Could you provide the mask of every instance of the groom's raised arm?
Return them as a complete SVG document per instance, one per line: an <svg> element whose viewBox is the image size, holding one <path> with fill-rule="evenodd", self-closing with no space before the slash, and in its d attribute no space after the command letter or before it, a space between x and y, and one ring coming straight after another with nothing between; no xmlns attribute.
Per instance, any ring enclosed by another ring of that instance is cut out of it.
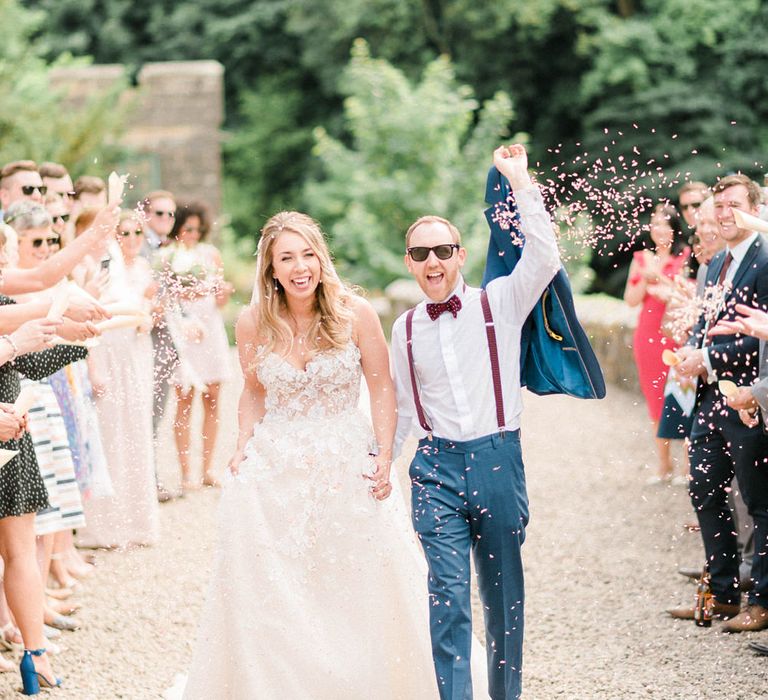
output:
<svg viewBox="0 0 768 700"><path fill-rule="evenodd" d="M494 154L494 165L510 184L520 217L520 227L525 238L520 259L511 272L490 282L487 287L493 298L499 301L503 313L509 318L509 312L522 322L529 314L561 266L555 231L551 218L545 207L540 190L532 181L527 169L528 163L525 147L519 145L497 148ZM505 205L498 209L498 215L503 218ZM514 235L510 225L509 236Z"/></svg>

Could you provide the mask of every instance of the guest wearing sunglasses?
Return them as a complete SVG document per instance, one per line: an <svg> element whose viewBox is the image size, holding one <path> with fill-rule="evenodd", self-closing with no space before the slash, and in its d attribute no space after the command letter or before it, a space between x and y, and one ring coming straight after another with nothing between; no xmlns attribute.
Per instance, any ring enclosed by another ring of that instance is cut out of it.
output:
<svg viewBox="0 0 768 700"><path fill-rule="evenodd" d="M45 582L53 566L60 582L65 576L62 557L67 550L73 528L82 527L85 523L82 500L77 475L81 468L80 453L75 451L78 440L71 432L74 428L73 401L64 369L36 382L26 378L21 385L34 393L35 401L30 413L28 428L52 507L38 511L35 521L36 534L42 538L41 574ZM18 202L9 208L9 216L19 237L18 250L18 268L31 269L42 265L51 254L52 241L59 238L52 234L50 215L41 204L27 202ZM46 600L44 612L45 624L62 629L75 630L78 624L59 614L67 610L54 600ZM25 301L52 300L51 291L23 297ZM81 339L97 335L96 328L87 324Z"/></svg>
<svg viewBox="0 0 768 700"><path fill-rule="evenodd" d="M73 228L70 224L71 218L68 212L68 208L60 196L49 191L45 198L45 206L51 217L52 224L51 229L59 238L59 243L52 251L52 253L58 252L61 246L65 245L73 239L74 235Z"/></svg>
<svg viewBox="0 0 768 700"><path fill-rule="evenodd" d="M170 388L169 382L178 362L177 348L169 330L166 315L160 308L155 314L155 323L152 333L154 357L154 384L153 423L154 437L157 438L157 430L164 413ZM158 250L168 242L168 237L174 225L176 210L176 202L173 194L163 190L158 190L149 193L141 203L145 218L143 228L145 242L140 253L153 264ZM161 283L158 293L158 300L161 307L172 308L177 303L168 293L167 289ZM175 496L158 481L158 499L163 503Z"/></svg>
<svg viewBox="0 0 768 700"><path fill-rule="evenodd" d="M154 250L167 244L169 235L173 229L177 207L174 195L168 191L158 190L148 194L143 201L142 206L146 219L144 231L147 249Z"/></svg>
<svg viewBox="0 0 768 700"><path fill-rule="evenodd" d="M66 167L62 164L51 162L42 162L39 167L39 173L42 179L43 184L47 187L47 195L54 197L61 202L64 208L64 214L70 214L75 195L74 186L70 175ZM46 197L46 203L49 201Z"/></svg>
<svg viewBox="0 0 768 700"><path fill-rule="evenodd" d="M42 202L47 190L38 171L38 165L33 161L27 160L9 162L0 169L0 210L4 212L15 202L26 199L36 202ZM0 221L4 218L0 214Z"/></svg>

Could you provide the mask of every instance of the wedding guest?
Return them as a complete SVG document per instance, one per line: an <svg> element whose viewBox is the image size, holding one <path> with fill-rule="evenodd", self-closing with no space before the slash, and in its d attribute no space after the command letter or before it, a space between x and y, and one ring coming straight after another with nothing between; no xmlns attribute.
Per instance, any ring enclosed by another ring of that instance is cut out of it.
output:
<svg viewBox="0 0 768 700"><path fill-rule="evenodd" d="M50 572L55 542L58 535L60 546L64 541L60 534L85 525L82 502L76 478L75 458L70 447L68 432L52 382L56 374L66 386L66 379L60 370L48 377L35 381L28 379L22 381L22 388L34 393L35 399L29 414L28 428L49 497L50 507L38 512L35 521L36 534L41 538L41 577L45 582ZM41 204L23 201L10 205L7 213L19 237L17 266L22 269L35 268L49 257L49 244L52 235L50 215ZM60 615L56 602L48 601L45 608L45 624L62 629L77 629L77 624ZM38 292L39 296L52 300L50 293Z"/></svg>
<svg viewBox="0 0 768 700"><path fill-rule="evenodd" d="M176 279L188 286L179 288L183 328L176 347L180 360L171 381L175 385L176 399L176 413L174 427L178 456L181 468L182 489L195 489L201 481L191 476L190 453L190 419L197 385L201 395L203 410L202 441L202 484L206 486L219 486L213 471L212 460L218 427L218 403L221 384L230 378L229 347L220 307L226 304L232 288L224 282L222 258L218 250L206 241L210 228L210 218L206 207L197 201L179 206L170 236L171 244L164 252L171 268L176 267Z"/></svg>
<svg viewBox="0 0 768 700"><path fill-rule="evenodd" d="M103 179L97 176L84 175L76 179L73 189L74 194L70 212L73 219L76 219L79 214L84 210L90 208L101 209L107 205L107 195L106 184Z"/></svg>
<svg viewBox="0 0 768 700"><path fill-rule="evenodd" d="M48 496L36 459L31 437L26 430L26 420L5 409L0 417L0 448L20 451L0 471L0 554L5 564L3 587L15 621L21 632L26 653L23 663L41 674L26 677L25 684L34 689L35 685L54 686L60 682L54 675L46 652L46 642L43 632L43 584L37 562L34 534L35 512L49 506ZM17 330L0 337L0 401L10 405L19 395L19 372L33 379L40 379L86 354L83 348L61 345L43 352L31 352L51 346L55 334L67 333L58 321L43 320L50 304L19 304L19 311L39 314L40 320L28 322ZM8 306L15 303L9 298L0 294L0 323L5 324L9 318L5 310L17 312ZM6 263L4 245L0 257L0 267ZM13 420L19 421L14 429Z"/></svg>
<svg viewBox="0 0 768 700"><path fill-rule="evenodd" d="M177 301L169 294L160 279L161 284L158 290L155 320L151 335L154 355L153 374L153 440L157 442L157 432L164 413L170 389L170 380L178 362L178 357L174 339L168 326L168 320L164 311L165 306L172 311L177 305ZM146 195L141 206L145 218L143 226L145 242L141 252L154 266L158 250L166 244L174 223L176 212L176 202L173 194L164 190L156 190ZM176 496L157 479L157 497L160 502L167 502Z"/></svg>
<svg viewBox="0 0 768 700"><path fill-rule="evenodd" d="M642 305L633 339L633 350L641 387L646 403L649 416L657 434L664 404L664 391L668 370L662 359L662 352L666 349L674 350L677 346L676 342L662 331L662 322L672 287L672 280L682 271L691 250L685 246L680 219L675 209L667 203L661 203L655 207L651 218L650 234L654 249L637 251L633 257L624 294L624 300L631 307ZM673 475L673 463L671 458L670 441L669 437L655 437L658 457L658 473L647 480L649 484L661 483L670 480ZM665 436L670 432L662 431Z"/></svg>
<svg viewBox="0 0 768 700"><path fill-rule="evenodd" d="M34 202L41 202L47 190L38 171L38 165L32 160L21 160L5 164L0 170L0 209L5 219L4 213L10 205L17 201L27 199Z"/></svg>
<svg viewBox="0 0 768 700"><path fill-rule="evenodd" d="M51 216L52 222L52 230L59 238L59 245L52 249L52 254L56 252L64 245L72 240L74 236L73 232L73 228L70 224L71 218L66 205L58 195L49 193L45 198L45 206Z"/></svg>
<svg viewBox="0 0 768 700"><path fill-rule="evenodd" d="M70 175L66 167L62 164L51 162L44 162L39 165L38 170L43 183L47 188L47 195L51 195L57 198L64 205L65 214L70 214L75 194L74 186Z"/></svg>
<svg viewBox="0 0 768 700"><path fill-rule="evenodd" d="M107 458L114 492L112 496L92 498L85 503L87 526L78 534L81 546L110 548L154 544L158 538L159 520L155 480L155 466L152 434L152 351L148 328L142 330L135 325L106 331L102 334L99 346L91 351L92 386L95 394L102 439ZM108 282L101 298L104 303L115 303L141 309L153 283L145 265L136 261L136 252L126 238L139 238L135 232L141 228L133 213L123 213L116 229L120 241L110 248L111 259ZM124 260L121 246L127 251L128 263Z"/></svg>
<svg viewBox="0 0 768 700"><path fill-rule="evenodd" d="M708 327L735 318L734 303L763 308L768 302L768 258L765 241L759 233L737 226L734 208L757 216L762 198L760 187L744 175L730 175L721 179L713 188L716 217L726 248L712 259L707 275L707 291L728 296L728 303L720 302L714 316L701 314L689 343L678 351L680 375L699 378L690 450L691 469L690 496L698 518L710 573L714 603L713 612L716 617L733 619L723 625L723 631L735 632L768 628L768 557L753 556L751 576L754 586L748 595L748 609L740 612L739 563L736 532L726 493L735 475L749 512L755 523L755 553L764 552L768 544L768 477L762 467L768 450L768 439L759 426L747 427L740 419L737 412L729 409L717 382L726 378L739 386L751 386L758 378L758 339L747 337L708 336ZM689 607L668 611L676 618L693 619L693 612Z"/></svg>
<svg viewBox="0 0 768 700"><path fill-rule="evenodd" d="M699 263L696 279L696 293L691 308L699 311L704 298L708 265L716 253L723 249L725 242L720 236L715 213L714 199L710 196L701 203L696 213L696 233L693 252ZM752 559L754 552L754 525L735 478L727 495L728 505L732 513L737 534L737 546L740 559L740 583L742 590L748 590L753 585L750 578ZM688 578L697 579L701 576L702 566L684 566L678 569L679 573ZM685 525L687 529L698 530L698 523ZM697 314L691 320L691 327L695 323Z"/></svg>

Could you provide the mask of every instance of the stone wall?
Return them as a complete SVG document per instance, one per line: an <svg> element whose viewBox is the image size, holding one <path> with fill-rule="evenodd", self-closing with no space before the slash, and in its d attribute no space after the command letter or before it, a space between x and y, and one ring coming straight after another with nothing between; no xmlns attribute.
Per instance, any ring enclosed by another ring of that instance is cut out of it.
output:
<svg viewBox="0 0 768 700"><path fill-rule="evenodd" d="M123 168L129 172L132 189L128 196L135 201L152 189L168 189L183 198L199 198L207 201L216 214L221 210L221 127L224 117L223 83L224 67L215 61L153 63L145 64L138 74L136 86L126 91L121 103L126 112L126 130L120 142L129 149L130 154ZM56 69L51 76L54 86L64 89L72 103L81 102L126 80L125 68L120 65L94 65L83 67ZM92 172L103 177L106 173Z"/></svg>

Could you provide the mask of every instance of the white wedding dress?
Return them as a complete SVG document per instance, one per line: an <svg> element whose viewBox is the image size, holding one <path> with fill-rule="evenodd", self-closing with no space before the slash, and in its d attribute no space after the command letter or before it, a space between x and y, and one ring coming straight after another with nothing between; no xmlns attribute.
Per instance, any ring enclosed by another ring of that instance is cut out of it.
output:
<svg viewBox="0 0 768 700"><path fill-rule="evenodd" d="M183 697L188 700L432 700L438 697L429 637L426 567L398 489L384 502L376 502L369 493L371 482L363 477L375 469L369 453L374 439L369 421L358 409L361 376L360 351L351 341L344 349L318 352L303 372L272 352L257 367L258 378L266 389L266 415L255 427L237 476L224 485L220 503L219 532L213 576ZM474 653L475 698L487 697L483 649Z"/></svg>

